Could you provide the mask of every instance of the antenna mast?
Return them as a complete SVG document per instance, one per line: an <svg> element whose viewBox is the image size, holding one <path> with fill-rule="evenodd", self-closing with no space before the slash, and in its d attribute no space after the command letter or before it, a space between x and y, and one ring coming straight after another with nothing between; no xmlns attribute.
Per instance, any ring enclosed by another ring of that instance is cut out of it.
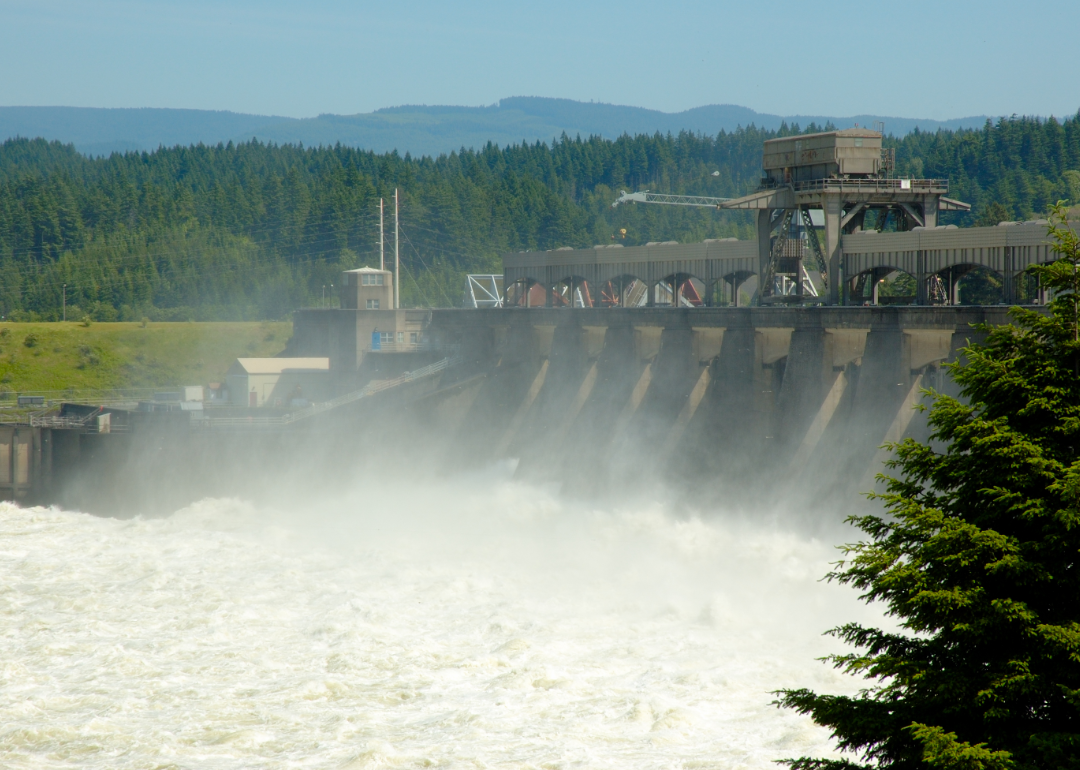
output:
<svg viewBox="0 0 1080 770"><path fill-rule="evenodd" d="M385 270L385 255L384 251L385 247L384 240L384 199L380 197L379 210L380 215L379 234L380 238L379 242L380 250L380 270Z"/></svg>
<svg viewBox="0 0 1080 770"><path fill-rule="evenodd" d="M396 187L394 192L395 212L395 260L394 283L394 305L395 309L400 308L400 282L399 278L400 274L399 249L399 197L398 190Z"/></svg>

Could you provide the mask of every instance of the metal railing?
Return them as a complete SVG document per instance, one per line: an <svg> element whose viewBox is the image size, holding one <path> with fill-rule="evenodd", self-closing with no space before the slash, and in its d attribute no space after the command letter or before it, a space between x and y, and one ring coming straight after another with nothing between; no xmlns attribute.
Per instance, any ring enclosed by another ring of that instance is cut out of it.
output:
<svg viewBox="0 0 1080 770"><path fill-rule="evenodd" d="M0 406L6 401L17 401L17 397L43 397L45 401L97 405L119 403L129 403L154 400L154 395L162 392L175 391L175 387L160 387L136 388L94 389L35 390L6 391L0 394Z"/></svg>
<svg viewBox="0 0 1080 770"><path fill-rule="evenodd" d="M172 388L160 387L152 388L80 389L71 388L62 390L27 390L0 392L0 424L29 425L33 427L72 428L89 428L91 424L82 417L61 417L56 413L62 404L68 404L134 410L140 402L157 400L155 396L176 390ZM40 397L44 403L31 406L19 406L19 398ZM114 426L113 431L124 430Z"/></svg>
<svg viewBox="0 0 1080 770"><path fill-rule="evenodd" d="M282 415L253 415L241 417L222 417L209 415L190 421L194 429L233 428L257 428L286 426L327 412L396 387L432 376L460 363L462 358L455 356L443 359L433 364L403 374L395 378L370 382L362 389Z"/></svg>
<svg viewBox="0 0 1080 770"><path fill-rule="evenodd" d="M378 349L372 349L372 352L426 352L439 349L433 341L425 340L416 342L407 342L381 341Z"/></svg>
<svg viewBox="0 0 1080 770"><path fill-rule="evenodd" d="M81 429L89 433L97 433L99 424L98 419L104 413L101 409L79 416L59 415L59 405L31 413L25 417L22 423L37 428L72 429ZM128 432L129 426L124 422L119 421L114 422L110 419L108 432Z"/></svg>
<svg viewBox="0 0 1080 770"><path fill-rule="evenodd" d="M797 181L789 183L782 183L766 178L761 181L761 190L790 188L797 192L806 192L834 190L848 192L866 192L901 191L947 193L949 188L949 180L937 179L837 179L833 178Z"/></svg>

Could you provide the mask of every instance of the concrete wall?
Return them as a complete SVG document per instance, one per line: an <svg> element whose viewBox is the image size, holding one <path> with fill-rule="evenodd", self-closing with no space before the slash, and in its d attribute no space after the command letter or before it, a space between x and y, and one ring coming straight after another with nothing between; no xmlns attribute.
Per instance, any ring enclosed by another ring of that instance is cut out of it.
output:
<svg viewBox="0 0 1080 770"><path fill-rule="evenodd" d="M430 323L431 311L424 310L306 309L294 312L294 334L285 351L291 356L328 356L331 360L332 373L355 372L363 363L366 355L372 351L372 335L377 332L392 335L391 339L380 346L385 351L412 351L425 345L424 335Z"/></svg>
<svg viewBox="0 0 1080 770"><path fill-rule="evenodd" d="M445 356L459 356L463 363L432 380L278 431L199 432L185 413L133 413L126 430L103 435L86 431L0 426L0 463L7 457L7 476L0 468L0 496L110 512L119 504L136 513L164 506L170 510L205 495L263 494L350 481L357 468L382 461L397 474L403 468L453 472L514 458L519 477L598 497L668 489L704 504L787 495L787 500L858 501L856 492L870 489L886 455L878 447L906 436L926 437L925 417L914 410L924 387L956 390L941 366L958 358L976 323L1007 323L1006 307L941 308L885 307L435 310L425 328L431 347L422 351L370 354L356 361L357 310L298 314L290 353L299 356L331 355L332 385L346 392L371 379L385 379ZM13 456L29 451L30 470L16 472ZM352 339L344 359L333 360L335 346ZM30 479L30 488L8 481L19 473Z"/></svg>
<svg viewBox="0 0 1080 770"><path fill-rule="evenodd" d="M299 389L300 397L309 401L326 400L330 391L329 372L286 372L279 374L250 374L230 375L227 379L231 403L236 407L288 406L292 397Z"/></svg>
<svg viewBox="0 0 1080 770"><path fill-rule="evenodd" d="M688 485L726 482L750 494L760 485L789 486L816 495L849 495L854 488L869 488L884 456L878 450L883 442L926 432L924 418L914 410L924 386L951 387L941 366L956 359L976 323L1006 323L1005 307L871 307L765 308L433 310L427 332L434 347L447 355L458 353L466 362L455 375L468 383L432 396L427 407L409 407L418 424L412 438L445 446L444 461L452 466L517 457L519 475L597 492L659 482Z"/></svg>
<svg viewBox="0 0 1080 770"><path fill-rule="evenodd" d="M40 462L35 462L35 454L41 455L41 432L27 426L15 426L0 426L0 499L21 499L30 492L34 479L36 469Z"/></svg>

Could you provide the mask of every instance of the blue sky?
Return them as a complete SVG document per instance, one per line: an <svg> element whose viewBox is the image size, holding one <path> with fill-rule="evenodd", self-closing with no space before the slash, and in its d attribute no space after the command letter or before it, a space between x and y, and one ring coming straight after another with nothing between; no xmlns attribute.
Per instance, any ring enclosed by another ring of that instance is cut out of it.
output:
<svg viewBox="0 0 1080 770"><path fill-rule="evenodd" d="M1080 1L953 0L888 2L685 2L495 2L443 3L414 0L371 2L256 0L0 0L0 105L53 105L115 107L187 107L303 117L324 113L351 114L399 104L484 105L514 95L565 97L677 111L710 103L732 103L768 113L846 115L862 113L942 119L981 114L1074 114L1080 106Z"/></svg>

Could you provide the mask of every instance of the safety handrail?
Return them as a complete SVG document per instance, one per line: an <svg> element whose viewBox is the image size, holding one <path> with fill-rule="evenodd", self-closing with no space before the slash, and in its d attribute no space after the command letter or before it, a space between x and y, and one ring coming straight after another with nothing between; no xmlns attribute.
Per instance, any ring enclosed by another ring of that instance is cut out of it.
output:
<svg viewBox="0 0 1080 770"><path fill-rule="evenodd" d="M363 388L324 402L313 404L300 410L282 415L254 415L242 417L226 417L208 416L192 421L192 426L204 428L225 427L263 427L287 425L316 416L376 394L405 384L429 377L461 362L459 355L442 359L435 363L403 374L395 378L370 382Z"/></svg>
<svg viewBox="0 0 1080 770"><path fill-rule="evenodd" d="M909 190L917 191L921 190L948 191L950 182L946 179L902 179L898 178L882 179L871 178L867 179L847 179L828 178L824 179L806 180L787 183L776 182L770 179L762 179L761 189L775 189L788 187L798 192L840 188L846 191Z"/></svg>

